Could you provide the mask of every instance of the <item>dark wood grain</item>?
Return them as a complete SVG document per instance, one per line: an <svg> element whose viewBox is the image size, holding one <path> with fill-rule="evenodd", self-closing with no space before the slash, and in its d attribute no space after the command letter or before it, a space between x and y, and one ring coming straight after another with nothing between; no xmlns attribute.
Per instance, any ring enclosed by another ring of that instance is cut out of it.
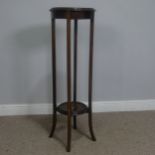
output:
<svg viewBox="0 0 155 155"><path fill-rule="evenodd" d="M67 19L68 13L70 14L70 19L87 19L91 18L91 13L95 11L95 9L91 8L78 8L62 7L58 7L54 8L51 8L50 10L53 16L54 17L59 19L63 19L63 18Z"/></svg>
<svg viewBox="0 0 155 155"><path fill-rule="evenodd" d="M93 8L86 8L72 7L55 7L50 9L51 13L53 11L80 11L78 12L87 11L95 11L95 9Z"/></svg>
<svg viewBox="0 0 155 155"><path fill-rule="evenodd" d="M68 14L67 23L67 47L66 45L67 49L67 61L66 59L67 65L67 110L68 114L67 119L68 126L67 131L67 152L70 152L71 146L71 112L72 108L71 99L71 25L70 14Z"/></svg>
<svg viewBox="0 0 155 155"><path fill-rule="evenodd" d="M73 57L74 61L74 79L73 83L74 81L73 94L73 101L75 105L74 106L76 111L77 103L76 104L77 99L77 50L78 46L77 48L78 36L78 21L76 18L74 21L74 59ZM73 128L76 129L77 127L77 119L76 114L73 118Z"/></svg>
<svg viewBox="0 0 155 155"><path fill-rule="evenodd" d="M93 74L93 56L94 50L93 52L94 36L94 15L95 9L91 8L81 8L61 7L58 7L50 9L51 13L52 21L52 66L53 81L52 79L53 87L53 122L51 131L50 136L51 138L53 135L56 127L57 119L57 112L60 112L62 114L67 115L67 145L66 149L69 153L71 149L71 138L72 116L73 118L73 126L75 130L77 127L77 115L82 115L80 114L88 113L88 118L89 130L93 141L95 141L96 140L93 129L92 110L92 92L93 88L92 84ZM78 20L82 20L80 19L89 19L90 21L90 25L89 56L88 82L88 106L87 106L83 103L81 101L77 101L77 70L78 63L77 65L78 51ZM66 40L66 60L67 88L66 92L67 94L67 101L57 106L57 92L56 61L56 45L55 24L55 20L57 19L66 19L66 35L67 33ZM73 57L72 57L71 44L71 20L74 20L74 36L73 40L74 44L73 53ZM73 88L72 85L72 68L73 70ZM72 59L73 58L73 69L72 66ZM73 100L72 97L72 93L73 95Z"/></svg>
<svg viewBox="0 0 155 155"><path fill-rule="evenodd" d="M89 110L88 114L89 126L90 133L93 141L97 141L96 140L93 130L92 119L92 91L93 87L92 83L93 75L93 46L94 42L93 44L94 38L94 14L92 14L90 22L90 42L89 57L89 65L88 80L88 98Z"/></svg>
<svg viewBox="0 0 155 155"><path fill-rule="evenodd" d="M73 117L79 115L79 114L83 114L88 112L88 108L84 103L77 101L76 104L76 108L75 106L75 102L71 102L72 106L71 114ZM67 115L68 114L68 110L67 105L68 102L65 102L61 104L57 107L57 111L62 114Z"/></svg>
<svg viewBox="0 0 155 155"><path fill-rule="evenodd" d="M53 78L52 82L53 86L53 121L52 128L51 132L49 136L52 137L54 133L56 127L57 119L56 110L57 94L57 82L56 78L57 80L56 75L56 43L55 28L55 18L52 18L52 29L51 31L52 35L51 33L52 37L52 72Z"/></svg>

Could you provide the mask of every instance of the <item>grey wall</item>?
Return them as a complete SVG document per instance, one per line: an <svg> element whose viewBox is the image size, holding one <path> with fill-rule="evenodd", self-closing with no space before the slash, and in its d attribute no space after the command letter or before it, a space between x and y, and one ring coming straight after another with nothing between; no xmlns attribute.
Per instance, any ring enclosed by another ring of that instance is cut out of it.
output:
<svg viewBox="0 0 155 155"><path fill-rule="evenodd" d="M155 1L151 0L97 0L99 1L91 0L84 1L82 0L68 0L64 1L56 0L0 0L0 104L15 103L45 103L51 101L51 90L50 35L50 14L48 10L52 7L59 6L75 6L92 7L96 8L95 47L94 70L94 100L98 101L107 100L121 100L144 99L155 99L155 93L155 21L154 17L155 11ZM78 85L78 97L86 101L87 91L87 75L85 71L87 68L88 40L88 22L81 21L79 27L80 27L79 40L80 47L79 48L79 65L80 71L78 77L81 81ZM63 20L57 22L57 26L58 56L58 72L59 96L60 100L65 99L65 84L66 80L65 69L65 23Z"/></svg>

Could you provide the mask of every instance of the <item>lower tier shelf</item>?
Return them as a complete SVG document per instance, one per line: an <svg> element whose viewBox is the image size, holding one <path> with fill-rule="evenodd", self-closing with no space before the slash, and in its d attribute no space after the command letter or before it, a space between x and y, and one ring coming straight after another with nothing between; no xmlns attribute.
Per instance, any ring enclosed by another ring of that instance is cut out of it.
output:
<svg viewBox="0 0 155 155"><path fill-rule="evenodd" d="M71 102L72 106L72 116L77 116L75 115L83 114L88 112L88 108L84 103L80 102ZM58 105L57 110L59 113L66 115L68 114L67 106L67 102L66 102L62 103L63 104Z"/></svg>

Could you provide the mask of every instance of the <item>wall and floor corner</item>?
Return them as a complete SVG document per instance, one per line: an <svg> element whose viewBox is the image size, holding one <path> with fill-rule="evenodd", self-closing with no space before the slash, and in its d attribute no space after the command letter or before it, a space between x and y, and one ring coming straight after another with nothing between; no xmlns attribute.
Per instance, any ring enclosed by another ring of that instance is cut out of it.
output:
<svg viewBox="0 0 155 155"><path fill-rule="evenodd" d="M89 0L85 2L81 0L76 1L70 0L64 2L56 0L49 0L43 1L39 0L27 1L14 0L14 1L5 0L0 2L0 115L17 114L48 114L52 112L51 79L51 64L50 31L50 14L48 10L52 7L59 6L73 6L92 7L96 9L95 39L94 76L94 111L99 112L105 111L148 110L155 110L155 72L154 68L155 64L155 46L154 42L155 38L155 22L154 18L155 10L154 11L155 2L151 0L120 0L116 1L100 0L99 1ZM79 44L79 69L78 80L80 79L78 86L78 98L87 102L87 74L85 71L88 66L87 60L88 40L87 22L80 21ZM65 94L66 87L65 82L66 75L65 68L65 60L64 53L65 45L65 21L57 21L57 43L62 43L57 45L58 62L58 78L59 90L58 94L59 102L66 99Z"/></svg>

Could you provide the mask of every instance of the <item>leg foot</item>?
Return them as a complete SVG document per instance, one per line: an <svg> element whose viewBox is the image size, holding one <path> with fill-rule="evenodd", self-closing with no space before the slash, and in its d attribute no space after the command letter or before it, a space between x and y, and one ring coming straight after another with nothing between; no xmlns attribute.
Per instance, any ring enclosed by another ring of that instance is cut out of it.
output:
<svg viewBox="0 0 155 155"><path fill-rule="evenodd" d="M67 152L70 152L71 148L71 110L68 115L68 120L67 124L68 122L67 133L67 149L66 147Z"/></svg>
<svg viewBox="0 0 155 155"><path fill-rule="evenodd" d="M56 114L53 114L53 122L51 132L49 136L50 138L53 137L54 132L56 127L57 117L56 119Z"/></svg>
<svg viewBox="0 0 155 155"><path fill-rule="evenodd" d="M89 129L91 136L92 140L95 141L96 141L96 138L94 134L92 122L92 115L93 114L89 113L88 121L89 119L88 123L89 121Z"/></svg>
<svg viewBox="0 0 155 155"><path fill-rule="evenodd" d="M75 116L73 116L73 129L77 129L77 117Z"/></svg>

